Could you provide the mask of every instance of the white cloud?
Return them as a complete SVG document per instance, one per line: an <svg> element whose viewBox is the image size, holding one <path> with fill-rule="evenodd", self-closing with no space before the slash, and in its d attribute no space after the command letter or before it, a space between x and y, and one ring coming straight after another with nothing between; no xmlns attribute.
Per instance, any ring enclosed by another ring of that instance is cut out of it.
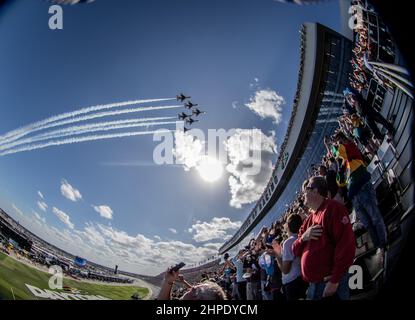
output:
<svg viewBox="0 0 415 320"><path fill-rule="evenodd" d="M52 212L58 217L60 221L67 225L70 229L74 229L74 225L70 220L70 216L61 210L55 207L53 207Z"/></svg>
<svg viewBox="0 0 415 320"><path fill-rule="evenodd" d="M271 175L273 166L272 165L273 158L276 153L275 132L271 131L268 137L260 129L232 129L227 133L228 137L224 144L228 159L227 172L230 173L228 180L231 196L230 205L240 209L242 205L254 202L259 199L267 184ZM178 161L182 162L185 170L199 167L205 156L204 146L206 142L198 139L189 134L181 132L175 132L176 144L176 148L172 151Z"/></svg>
<svg viewBox="0 0 415 320"><path fill-rule="evenodd" d="M120 245L137 249L144 249L148 247L154 241L147 238L140 234L138 234L134 237L129 235L124 231L118 231L112 227L108 226L99 225L99 229L101 230L102 234L110 239L114 242Z"/></svg>
<svg viewBox="0 0 415 320"><path fill-rule="evenodd" d="M224 237L224 241L226 241L232 238L233 235L230 234Z"/></svg>
<svg viewBox="0 0 415 320"><path fill-rule="evenodd" d="M68 199L75 202L81 199L82 199L82 197L81 193L77 189L73 187L64 179L62 179L61 184L60 191L61 189L61 194Z"/></svg>
<svg viewBox="0 0 415 320"><path fill-rule="evenodd" d="M184 261L187 265L191 265L211 257L217 253L216 249L217 245L208 244L200 247L179 241L161 241L159 236L154 236L158 241L152 240L141 234L135 236L131 235L124 231L115 229L115 228L95 223L86 223L83 229L66 229L60 230L47 224L43 219L39 220L36 217L36 223L33 223L33 218L23 216L19 221L28 229L38 235L43 239L72 254L84 257L88 260L94 262L111 267L118 263L120 269L127 271L143 274L156 275L166 270L168 266L173 265L179 261Z"/></svg>
<svg viewBox="0 0 415 320"><path fill-rule="evenodd" d="M244 105L257 114L262 118L272 118L276 124L280 123L282 119L282 106L285 102L284 98L276 93L275 91L267 89L269 90L258 90L253 97L250 98L250 102Z"/></svg>
<svg viewBox="0 0 415 320"><path fill-rule="evenodd" d="M41 199L44 199L44 197L42 193L40 192L42 191L38 191L38 194Z"/></svg>
<svg viewBox="0 0 415 320"><path fill-rule="evenodd" d="M12 204L12 207L15 211L17 213L21 216L23 217L25 216L23 212L14 204Z"/></svg>
<svg viewBox="0 0 415 320"><path fill-rule="evenodd" d="M203 247L214 250L219 250L219 248L224 244L222 243L207 243L203 245Z"/></svg>
<svg viewBox="0 0 415 320"><path fill-rule="evenodd" d="M189 228L189 232L195 233L192 238L197 242L203 242L208 241L214 239L223 239L228 236L227 231L230 230L236 230L242 225L241 221L232 222L229 218L223 217L221 218L215 217L209 222L204 222L198 221Z"/></svg>
<svg viewBox="0 0 415 320"><path fill-rule="evenodd" d="M228 178L231 195L230 205L240 209L242 205L254 202L258 200L262 194L271 176L273 167L272 163L273 157L276 153L275 134L273 131L270 136L266 136L261 130L255 129L250 130L242 129L236 129L235 133L225 142L225 147L227 151L230 162L225 169L232 175ZM255 168L258 170L251 170Z"/></svg>
<svg viewBox="0 0 415 320"><path fill-rule="evenodd" d="M186 171L187 171L196 166L202 159L205 153L204 142L200 140L188 133L184 133L183 131L176 131L174 137L175 135L175 147L173 150L173 154L176 158L176 163L183 164Z"/></svg>
<svg viewBox="0 0 415 320"><path fill-rule="evenodd" d="M84 235L94 246L98 247L105 246L105 239L103 235L95 228L95 226L89 223L87 223L85 228L84 229Z"/></svg>
<svg viewBox="0 0 415 320"><path fill-rule="evenodd" d="M37 212L33 211L34 216L35 214L36 219L37 219L41 222L46 223L46 222L45 218L38 214Z"/></svg>
<svg viewBox="0 0 415 320"><path fill-rule="evenodd" d="M175 234L177 234L177 230L173 228L169 228L168 230Z"/></svg>
<svg viewBox="0 0 415 320"><path fill-rule="evenodd" d="M109 206L105 205L95 206L93 205L94 210L99 213L101 217L108 219L113 219L113 213L112 209Z"/></svg>
<svg viewBox="0 0 415 320"><path fill-rule="evenodd" d="M45 212L46 212L46 211L48 207L48 206L45 202L41 201L37 201L37 205L39 208L41 210Z"/></svg>
<svg viewBox="0 0 415 320"><path fill-rule="evenodd" d="M157 240L161 241L161 237L157 235L154 235L154 238Z"/></svg>

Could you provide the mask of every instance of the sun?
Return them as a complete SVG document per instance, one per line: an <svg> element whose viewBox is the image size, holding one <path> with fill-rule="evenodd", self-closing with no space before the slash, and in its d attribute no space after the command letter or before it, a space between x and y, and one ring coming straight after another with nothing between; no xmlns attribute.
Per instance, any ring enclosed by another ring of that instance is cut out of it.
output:
<svg viewBox="0 0 415 320"><path fill-rule="evenodd" d="M223 172L223 167L221 162L216 159L215 158L206 156L202 159L197 167L199 174L202 178L203 179L208 182L212 182L216 181L222 176Z"/></svg>

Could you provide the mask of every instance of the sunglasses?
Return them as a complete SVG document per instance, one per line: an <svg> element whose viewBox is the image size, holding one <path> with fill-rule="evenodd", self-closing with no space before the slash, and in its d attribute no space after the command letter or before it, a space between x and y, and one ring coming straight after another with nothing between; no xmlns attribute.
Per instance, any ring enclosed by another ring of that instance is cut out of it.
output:
<svg viewBox="0 0 415 320"><path fill-rule="evenodd" d="M310 186L306 186L304 189L304 191L312 191L312 190L317 188L318 187L312 185Z"/></svg>

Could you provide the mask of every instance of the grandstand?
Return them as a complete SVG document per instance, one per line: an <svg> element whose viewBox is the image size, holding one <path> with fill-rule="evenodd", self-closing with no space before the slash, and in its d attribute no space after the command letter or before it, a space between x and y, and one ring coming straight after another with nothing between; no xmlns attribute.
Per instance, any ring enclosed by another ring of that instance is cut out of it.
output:
<svg viewBox="0 0 415 320"><path fill-rule="evenodd" d="M355 83L354 77L359 77L363 71L353 62L355 51L362 39L357 32L340 34L318 23L305 23L300 30L300 67L296 92L293 103L292 112L285 139L279 150L279 156L268 184L260 198L249 214L240 228L219 250L219 254L229 253L233 256L252 239L260 239L264 227L270 227L273 223L282 219L291 205L297 201L303 181L314 175L326 152L323 141L326 136L330 137L339 126L339 120L344 114L344 90ZM380 255L374 246L367 230L355 228L356 252L354 264L361 267L363 271L363 289L356 289L351 292L353 299L365 299L375 297L393 271L413 224L414 194L413 178L411 174L413 152L412 148L413 100L412 88L405 62L388 31L387 27L367 1L351 1L363 7L363 19L368 35L368 46L365 81L361 94L370 107L379 113L393 125L394 131L392 135L385 135L374 155L366 159L367 169L372 177L371 181L376 193L379 207L388 231L388 248L385 256ZM215 273L222 262L219 258L206 263L200 263L195 267L183 270L183 274L194 281L200 281L202 274ZM361 152L366 156L367 147L358 143ZM347 1L343 1L342 7L348 9ZM377 124L384 135L386 130ZM353 210L351 217L356 221ZM162 273L157 279L162 280ZM349 16L343 15L343 19Z"/></svg>
<svg viewBox="0 0 415 320"><path fill-rule="evenodd" d="M342 113L343 91L349 84L351 51L359 37L354 36L352 41L322 25L306 23L301 29L301 60L297 91L293 104L292 113L288 129L270 180L261 197L238 231L219 249L219 253L233 252L246 245L251 238L256 238L263 226L269 226L283 216L290 205L295 201L303 181L312 175L326 151L322 142L326 135L330 136L338 126L337 119ZM389 247L385 261L376 253L368 232L356 232L356 255L354 264L361 266L364 272L364 289L352 291L353 299L369 298L374 297L391 273L413 224L413 179L411 175L412 149L413 97L408 87L409 77L402 58L386 32L387 28L376 14L369 10L365 19L372 30L370 40L376 45L371 58L374 66L378 67L368 79L368 88L361 92L364 97L373 108L392 123L395 131L391 142L386 136L367 168L372 176L372 183L376 192L380 209L388 230Z"/></svg>
<svg viewBox="0 0 415 320"><path fill-rule="evenodd" d="M0 231L1 239L4 244L9 244L16 252L28 257L29 261L37 264L45 268L54 265L60 266L67 275L76 279L86 279L95 281L117 283L134 283L130 277L124 277L114 274L114 269L88 261L83 267L76 263L80 258L68 253L63 250L52 245L41 239L26 229L11 217L4 211L0 208Z"/></svg>
<svg viewBox="0 0 415 320"><path fill-rule="evenodd" d="M19 233L8 221L1 219L0 222L0 234L4 240L12 241L12 242L15 246L19 248L30 252L33 244L34 243L25 236Z"/></svg>
<svg viewBox="0 0 415 320"><path fill-rule="evenodd" d="M296 199L296 191L301 190L301 185L310 173L314 164L318 164L325 153L325 148L322 142L325 135L331 135L338 126L337 119L342 113L343 91L346 87L350 70L350 65L352 42L340 34L320 24L308 23L303 25L300 31L301 37L300 54L301 58L297 89L293 104L291 117L284 141L279 151L279 157L276 163L270 180L263 194L241 227L230 240L219 249L219 253L223 254L239 244L246 242L260 231L263 226L268 226L280 217L288 205Z"/></svg>

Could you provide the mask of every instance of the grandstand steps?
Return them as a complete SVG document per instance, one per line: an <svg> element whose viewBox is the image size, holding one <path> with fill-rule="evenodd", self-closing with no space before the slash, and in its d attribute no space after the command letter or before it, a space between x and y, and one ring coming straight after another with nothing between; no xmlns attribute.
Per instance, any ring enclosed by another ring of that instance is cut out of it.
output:
<svg viewBox="0 0 415 320"><path fill-rule="evenodd" d="M390 105L390 108L383 108L388 112L387 115L387 119L391 119L393 115L397 114L396 109L398 105L399 107L399 103L396 103L402 98L403 92L399 90L395 90L395 92L393 95L392 101Z"/></svg>
<svg viewBox="0 0 415 320"><path fill-rule="evenodd" d="M369 299L374 296L378 291L379 287L383 282L384 273L386 269L386 253L384 257L375 247L374 249L372 244L372 249L369 250L364 254L355 259L354 265L358 265L362 267L363 273L363 289L351 290L351 296L352 300L359 299Z"/></svg>

